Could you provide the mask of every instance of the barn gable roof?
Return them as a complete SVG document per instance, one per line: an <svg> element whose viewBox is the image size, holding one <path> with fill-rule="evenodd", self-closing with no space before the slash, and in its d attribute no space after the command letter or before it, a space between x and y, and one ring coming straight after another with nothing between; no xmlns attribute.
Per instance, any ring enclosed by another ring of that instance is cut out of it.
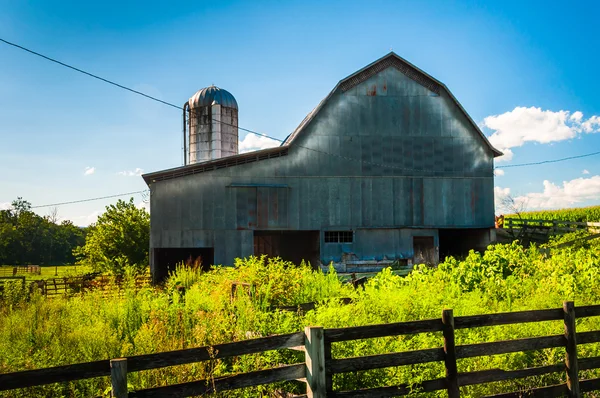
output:
<svg viewBox="0 0 600 398"><path fill-rule="evenodd" d="M281 145L291 145L294 141L310 123L331 97L339 90L345 92L370 78L380 72L390 67L394 67L411 79L438 95L443 89L447 94L456 104L466 117L483 140L493 153L494 157L501 156L502 152L493 147L485 135L456 98L444 84L399 56L395 52L391 52L361 69L345 78L339 81L332 91L306 116L300 124L284 141Z"/></svg>
<svg viewBox="0 0 600 398"><path fill-rule="evenodd" d="M494 148L477 125L447 87L435 78L424 72L393 52L386 55L345 78L339 81L332 91L306 116L300 124L282 143L279 147L265 149L178 167L146 174L142 176L148 185L155 182L209 171L284 156L288 155L288 148L293 145L294 141L310 123L327 102L338 90L345 92L380 72L390 67L394 67L416 82L438 95L443 89L456 104L493 153L495 158L503 153Z"/></svg>

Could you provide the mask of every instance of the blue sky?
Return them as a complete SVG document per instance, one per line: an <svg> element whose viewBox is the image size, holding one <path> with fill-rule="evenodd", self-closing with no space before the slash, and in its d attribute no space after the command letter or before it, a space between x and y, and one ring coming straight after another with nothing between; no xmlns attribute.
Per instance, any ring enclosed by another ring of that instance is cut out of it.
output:
<svg viewBox="0 0 600 398"><path fill-rule="evenodd" d="M600 57L600 35L597 30L600 3L582 2L570 6L563 2L436 2L381 1L363 2L204 2L174 3L130 2L0 1L0 37L175 104L182 104L199 89L213 83L233 93L239 103L239 126L284 139L338 81L392 50L446 84L498 147L512 153L512 159L497 162L497 166L571 156L600 150L600 106L597 67ZM181 112L119 89L0 43L0 207L20 196L38 205L96 197L146 189L138 171L148 172L181 165ZM600 155L562 163L506 170L496 178L497 191L524 198L530 209L600 204ZM83 226L88 223L114 199L60 206L59 215ZM48 214L48 208L38 209L39 214Z"/></svg>

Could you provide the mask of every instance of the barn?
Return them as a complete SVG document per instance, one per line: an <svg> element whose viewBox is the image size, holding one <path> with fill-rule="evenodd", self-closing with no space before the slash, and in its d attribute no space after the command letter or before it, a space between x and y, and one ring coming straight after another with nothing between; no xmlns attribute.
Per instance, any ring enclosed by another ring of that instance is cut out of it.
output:
<svg viewBox="0 0 600 398"><path fill-rule="evenodd" d="M201 257L204 264L232 265L235 258L264 254L298 262L305 260L316 266L334 265L338 270L350 272L377 269L391 264L409 265L417 262L438 263L440 256L484 248L494 237L494 189L493 158L502 154L493 148L477 125L445 85L394 53L390 53L341 80L288 137L281 146L237 155L237 103L231 94L214 86L201 90L183 106L186 165L142 175L150 190L151 226L150 253L152 275L158 281L180 261Z"/></svg>

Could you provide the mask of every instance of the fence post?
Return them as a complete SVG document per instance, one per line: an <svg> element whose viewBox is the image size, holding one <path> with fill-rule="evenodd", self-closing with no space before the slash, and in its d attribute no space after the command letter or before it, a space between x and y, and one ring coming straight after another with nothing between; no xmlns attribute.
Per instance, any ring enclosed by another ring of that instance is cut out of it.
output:
<svg viewBox="0 0 600 398"><path fill-rule="evenodd" d="M447 389L449 398L455 398L460 397L460 392L458 384L458 376L455 346L455 339L454 326L453 309L444 309L442 315L445 361Z"/></svg>
<svg viewBox="0 0 600 398"><path fill-rule="evenodd" d="M326 385L325 360L324 335L322 327L305 327L305 354L306 372L307 398L326 398Z"/></svg>
<svg viewBox="0 0 600 398"><path fill-rule="evenodd" d="M112 388L111 397L116 398L128 398L127 377L127 358L119 358L110 360L111 376L111 384Z"/></svg>
<svg viewBox="0 0 600 398"><path fill-rule="evenodd" d="M579 386L578 373L577 346L576 335L574 302L570 301L565 301L563 304L566 345L566 354L565 359L567 378L567 385L569 392L569 397L581 397L581 394Z"/></svg>
<svg viewBox="0 0 600 398"><path fill-rule="evenodd" d="M327 370L327 364L332 358L332 343L326 339L324 342L324 357L326 384L326 389L325 387L326 394L330 394L333 390L332 373Z"/></svg>

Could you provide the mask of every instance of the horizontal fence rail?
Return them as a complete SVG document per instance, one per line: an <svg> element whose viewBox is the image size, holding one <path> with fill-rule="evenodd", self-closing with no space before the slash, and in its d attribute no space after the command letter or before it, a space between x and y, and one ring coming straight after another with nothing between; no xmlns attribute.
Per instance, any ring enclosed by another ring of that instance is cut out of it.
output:
<svg viewBox="0 0 600 398"><path fill-rule="evenodd" d="M111 376L113 397L182 397L207 394L280 382L298 380L306 383L307 397L387 397L407 395L416 391L427 392L446 390L450 398L460 396L460 387L559 373L566 373L566 383L511 393L498 394L493 397L541 396L546 397L570 396L578 397L584 392L600 390L600 378L580 381L578 371L600 369L600 357L577 358L577 345L600 342L600 331L575 332L575 319L600 315L600 305L574 307L573 302L564 302L564 308L454 317L451 310L444 310L442 317L437 319L343 328L324 329L319 327L307 327L304 332L300 332L196 348L33 370L0 374L0 391L16 389L104 376ZM274 368L127 392L127 373L260 353L280 349L302 349L305 353L305 362L278 366ZM335 374L426 363L444 363L446 376L409 385L398 385L347 391L333 391L332 378ZM332 358L332 345L347 341L416 334L420 333L439 333L443 347L346 358ZM491 369L458 373L456 364L458 359L496 355L517 352L537 350L557 347L565 347L565 362L515 370ZM455 330L544 321L563 321L565 334L461 345L455 345Z"/></svg>
<svg viewBox="0 0 600 398"><path fill-rule="evenodd" d="M572 232L584 230L592 232L596 231L600 231L600 222L576 222L551 219L547 220L511 218L506 218L504 221L504 227L510 229L521 229L525 228L538 229L547 229L553 232Z"/></svg>
<svg viewBox="0 0 600 398"><path fill-rule="evenodd" d="M36 289L43 295L49 297L63 296L94 291L101 291L107 295L114 294L116 290L122 290L125 286L139 289L151 285L151 277L145 275L137 276L129 283L121 281L105 275L93 275L88 275L65 277L59 277L47 279L42 279L30 281L26 281L25 276L0 276L0 298L2 295L1 287L8 281L14 279L21 279L23 283L29 286L30 291ZM1 269L8 267L0 267Z"/></svg>

